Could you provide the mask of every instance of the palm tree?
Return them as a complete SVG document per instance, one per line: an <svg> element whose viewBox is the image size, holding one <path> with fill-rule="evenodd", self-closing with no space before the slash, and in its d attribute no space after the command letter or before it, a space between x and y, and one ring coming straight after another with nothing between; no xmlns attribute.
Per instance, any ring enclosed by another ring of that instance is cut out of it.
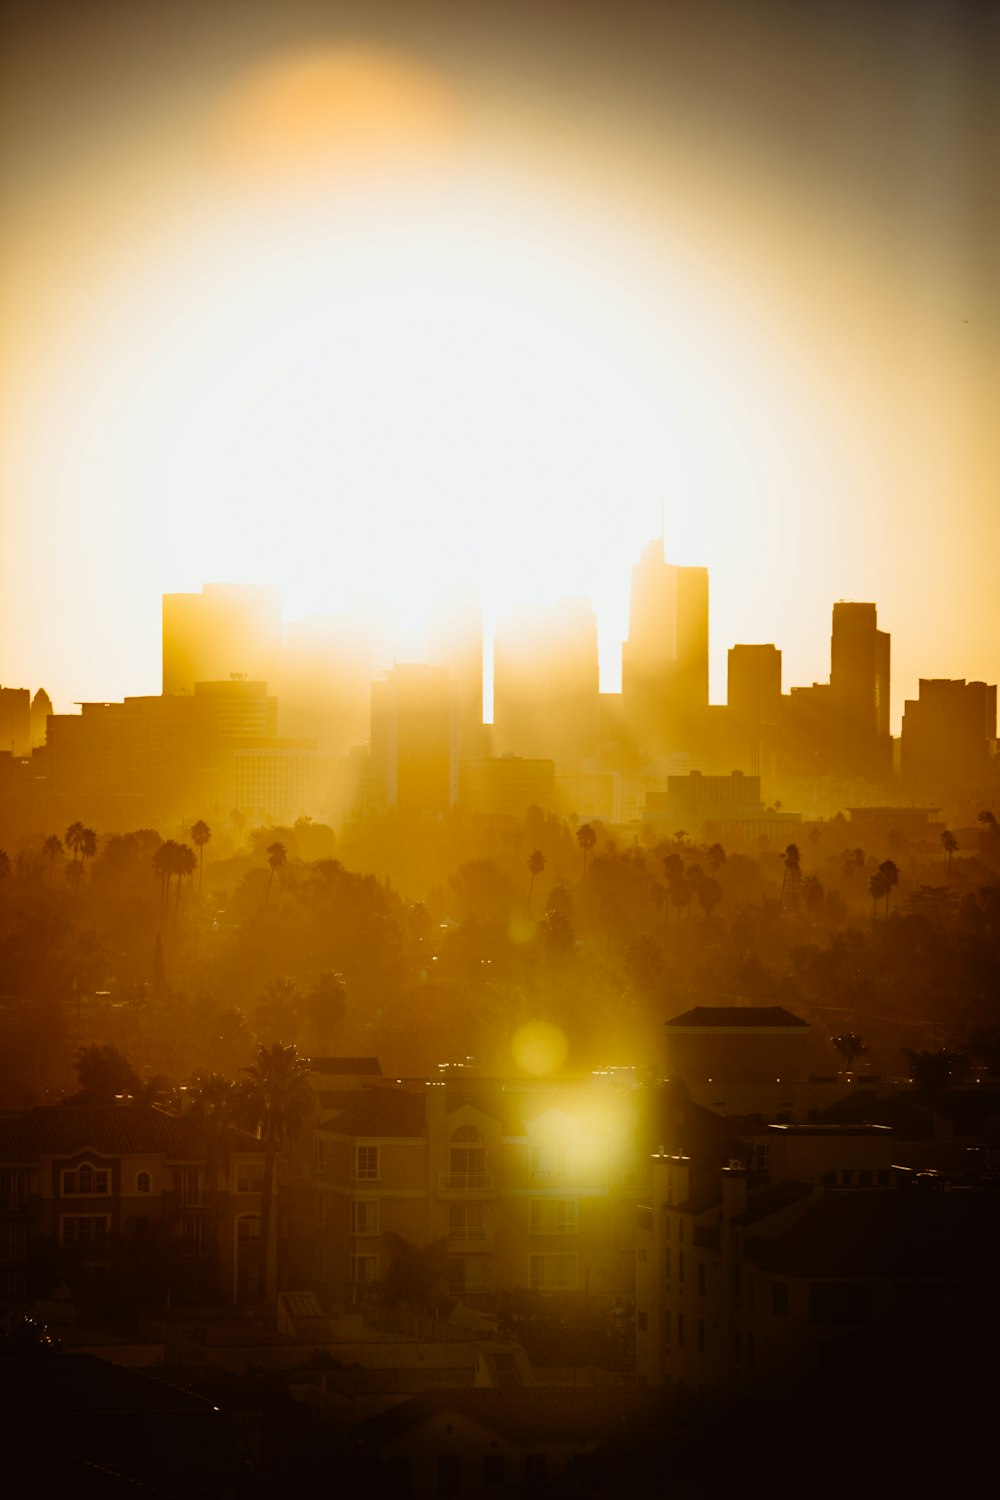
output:
<svg viewBox="0 0 1000 1500"><path fill-rule="evenodd" d="M583 878L586 879L586 874L588 853L592 850L596 843L596 834L591 824L587 823L582 825L577 831L576 837L583 854Z"/></svg>
<svg viewBox="0 0 1000 1500"><path fill-rule="evenodd" d="M270 1047L260 1046L251 1065L241 1070L245 1076L239 1087L239 1105L244 1118L256 1131L265 1149L264 1174L261 1198L261 1239L265 1249L266 1282L270 1295L276 1291L271 1275L270 1230L273 1203L275 1166L278 1152L294 1138L312 1107L313 1097L308 1075L310 1066L308 1060L300 1056L295 1046L274 1042Z"/></svg>
<svg viewBox="0 0 1000 1500"><path fill-rule="evenodd" d="M889 888L883 868L880 866L869 878L869 893L872 898L873 904L872 919L874 924L878 901L885 897L887 901Z"/></svg>
<svg viewBox="0 0 1000 1500"><path fill-rule="evenodd" d="M87 831L82 822L76 821L68 828L65 835L65 844L73 851L74 863L77 861L82 843L84 842Z"/></svg>
<svg viewBox="0 0 1000 1500"><path fill-rule="evenodd" d="M188 1081L186 1086L190 1097L190 1114L204 1129L206 1141L206 1174L211 1186L216 1166L221 1165L227 1179L229 1167L227 1146L229 1131L233 1124L237 1105L237 1087L231 1079L217 1072L205 1072L198 1070Z"/></svg>
<svg viewBox="0 0 1000 1500"><path fill-rule="evenodd" d="M199 891L201 890L203 871L204 847L210 841L212 836L211 829L204 820L198 820L192 827L190 831L190 837L199 850Z"/></svg>
<svg viewBox="0 0 1000 1500"><path fill-rule="evenodd" d="M52 834L43 843L43 853L49 857L49 886L51 889L55 858L63 852L63 843L58 835Z"/></svg>
<svg viewBox="0 0 1000 1500"><path fill-rule="evenodd" d="M831 1043L843 1059L847 1070L852 1070L855 1062L869 1050L862 1036L851 1032L831 1037Z"/></svg>
<svg viewBox="0 0 1000 1500"><path fill-rule="evenodd" d="M887 859L880 864L878 868L883 880L883 893L885 897L885 915L888 916L891 891L899 884L899 870L894 861Z"/></svg>
<svg viewBox="0 0 1000 1500"><path fill-rule="evenodd" d="M536 849L529 857L527 864L530 874L529 890L527 899L526 910L530 914L533 887L536 876L544 870L546 861L541 851Z"/></svg>
<svg viewBox="0 0 1000 1500"><path fill-rule="evenodd" d="M80 850L81 866L87 858L95 858L97 851L97 832L91 828L84 828L79 846Z"/></svg>
<svg viewBox="0 0 1000 1500"><path fill-rule="evenodd" d="M940 842L947 855L948 872L950 878L953 853L958 849L958 841L955 835L951 831L946 829L940 834Z"/></svg>
<svg viewBox="0 0 1000 1500"><path fill-rule="evenodd" d="M197 865L197 858L190 846L182 844L175 844L172 852L173 866L173 872L177 878L177 885L175 903L175 917L174 924L175 930L178 922L181 881L183 877L192 877Z"/></svg>
<svg viewBox="0 0 1000 1500"><path fill-rule="evenodd" d="M270 868L270 874L265 899L265 906L268 900L275 873L287 864L287 850L283 843L276 841L267 847L268 864Z"/></svg>
<svg viewBox="0 0 1000 1500"><path fill-rule="evenodd" d="M706 856L706 861L712 871L717 871L726 860L726 852L723 846L719 843L715 842L708 848Z"/></svg>
<svg viewBox="0 0 1000 1500"><path fill-rule="evenodd" d="M173 870L173 856L172 851L176 846L175 841L169 840L161 844L153 854L151 863L154 871L161 883L161 914L166 908L168 897L169 883Z"/></svg>

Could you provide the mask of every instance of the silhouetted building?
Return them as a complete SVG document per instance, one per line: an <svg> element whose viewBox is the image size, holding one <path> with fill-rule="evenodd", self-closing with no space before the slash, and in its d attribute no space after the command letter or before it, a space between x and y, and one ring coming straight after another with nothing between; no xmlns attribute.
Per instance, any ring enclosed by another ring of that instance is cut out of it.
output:
<svg viewBox="0 0 1000 1500"><path fill-rule="evenodd" d="M463 812L494 816L503 815L519 818L533 805L547 812L554 811L556 799L555 765L551 759L530 759L514 755L473 760L463 760L460 767L458 804Z"/></svg>
<svg viewBox="0 0 1000 1500"><path fill-rule="evenodd" d="M988 774L997 733L997 687L986 683L944 679L919 679L918 699L905 701L901 739L901 771L907 778L938 783L982 781Z"/></svg>
<svg viewBox="0 0 1000 1500"><path fill-rule="evenodd" d="M371 759L376 797L382 806L395 807L407 812L444 813L453 804L457 790L457 762L450 676L446 668L421 664L396 664L384 679L374 682L371 689Z"/></svg>
<svg viewBox="0 0 1000 1500"><path fill-rule="evenodd" d="M45 746L47 730L47 718L53 711L53 706L48 694L44 688L39 688L31 702L30 721L31 746L33 750Z"/></svg>
<svg viewBox="0 0 1000 1500"><path fill-rule="evenodd" d="M662 539L656 539L644 549L639 563L633 566L628 637L622 648L622 692L625 721L635 749L646 758L661 758L675 751L689 749L703 733L702 717L708 705L709 598L707 569L666 564Z"/></svg>
<svg viewBox="0 0 1000 1500"><path fill-rule="evenodd" d="M890 635L878 629L876 604L839 601L834 605L831 644L830 696L837 770L842 774L882 781L892 774L892 745L889 725L890 663Z"/></svg>
<svg viewBox="0 0 1000 1500"><path fill-rule="evenodd" d="M498 752L534 759L552 758L558 770L575 770L597 752L599 675L597 627L593 609L586 600L565 600L549 608L522 609L498 623L494 659L494 734Z"/></svg>
<svg viewBox="0 0 1000 1500"><path fill-rule="evenodd" d="M714 841L749 845L762 838L769 840L794 837L802 814L765 808L761 798L761 777L736 771L727 776L706 775L699 771L692 771L687 776L669 775L666 791L647 790L644 816L647 821L671 831L682 830L694 837L709 837Z"/></svg>
<svg viewBox="0 0 1000 1500"><path fill-rule="evenodd" d="M191 694L197 681L226 680L234 673L271 680L283 645L279 588L266 585L232 584L205 584L200 594L164 594L162 604L163 695Z"/></svg>
<svg viewBox="0 0 1000 1500"><path fill-rule="evenodd" d="M21 689L0 687L0 751L8 752L16 756L23 756L30 753L32 746L30 693L28 689Z"/></svg>
<svg viewBox="0 0 1000 1500"><path fill-rule="evenodd" d="M742 768L756 775L773 774L782 713L781 679L783 674L781 652L772 644L750 645L737 644L728 651L728 742L733 758Z"/></svg>
<svg viewBox="0 0 1000 1500"><path fill-rule="evenodd" d="M779 766L782 772L803 777L821 777L830 774L834 763L834 729L832 692L829 684L814 683L810 686L794 687L782 701L781 729L779 744Z"/></svg>
<svg viewBox="0 0 1000 1500"><path fill-rule="evenodd" d="M483 723L483 631L482 610L476 602L463 605L443 606L436 610L429 628L428 655L431 663L447 667L450 677L457 754L460 761L482 758L489 749L489 737Z"/></svg>
<svg viewBox="0 0 1000 1500"><path fill-rule="evenodd" d="M288 625L286 645L277 668L274 684L280 707L280 729L283 736L314 738L320 751L342 753L367 744L370 731L371 685L376 673L376 648L373 631L362 621L346 616L311 616Z"/></svg>

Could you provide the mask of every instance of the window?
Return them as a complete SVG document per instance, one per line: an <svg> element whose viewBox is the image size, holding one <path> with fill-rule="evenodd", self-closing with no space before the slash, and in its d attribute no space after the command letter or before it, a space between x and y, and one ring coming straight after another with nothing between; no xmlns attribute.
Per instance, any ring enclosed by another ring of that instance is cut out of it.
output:
<svg viewBox="0 0 1000 1500"><path fill-rule="evenodd" d="M458 1296L464 1293L483 1293L487 1288L487 1270L485 1258L479 1256L449 1255L448 1260L448 1289L451 1296Z"/></svg>
<svg viewBox="0 0 1000 1500"><path fill-rule="evenodd" d="M108 1237L111 1218L107 1215L66 1215L61 1218L61 1242L64 1247L85 1246L102 1244Z"/></svg>
<svg viewBox="0 0 1000 1500"><path fill-rule="evenodd" d="M747 1333L747 1363L750 1368L753 1368L755 1363L755 1336L752 1331Z"/></svg>
<svg viewBox="0 0 1000 1500"><path fill-rule="evenodd" d="M773 1282L772 1287L772 1312L774 1316L788 1317L789 1300L788 1295L788 1284L783 1282Z"/></svg>
<svg viewBox="0 0 1000 1500"><path fill-rule="evenodd" d="M544 1484L546 1476L546 1456L542 1454L526 1454L525 1459L525 1476L526 1486L530 1488L538 1488Z"/></svg>
<svg viewBox="0 0 1000 1500"><path fill-rule="evenodd" d="M662 1318L663 1338L664 1342L668 1344L671 1342L672 1334L671 1314L669 1310L664 1312Z"/></svg>
<svg viewBox="0 0 1000 1500"><path fill-rule="evenodd" d="M9 1211L19 1209L26 1204L28 1193L28 1174L25 1169L0 1169L0 1211Z"/></svg>
<svg viewBox="0 0 1000 1500"><path fill-rule="evenodd" d="M478 1202L470 1203L451 1203L448 1208L448 1235L451 1240L484 1241L486 1237L486 1215L485 1204Z"/></svg>
<svg viewBox="0 0 1000 1500"><path fill-rule="evenodd" d="M682 1347L684 1346L684 1315L681 1313L677 1313L677 1344Z"/></svg>
<svg viewBox="0 0 1000 1500"><path fill-rule="evenodd" d="M261 1192L263 1188L264 1166L261 1161L238 1163L236 1173L236 1193L242 1193Z"/></svg>
<svg viewBox="0 0 1000 1500"><path fill-rule="evenodd" d="M547 1180L564 1176L567 1170L567 1154L565 1142L552 1142L531 1146L530 1151L530 1169L533 1178L537 1180Z"/></svg>
<svg viewBox="0 0 1000 1500"><path fill-rule="evenodd" d="M471 1125L458 1128L452 1135L450 1143L449 1170L452 1176L464 1176L472 1179L481 1178L485 1171L485 1149L484 1138L481 1131Z"/></svg>
<svg viewBox="0 0 1000 1500"><path fill-rule="evenodd" d="M64 1196L104 1196L110 1193L109 1170L95 1168L89 1164L85 1163L74 1170L64 1170L62 1174L62 1192Z"/></svg>
<svg viewBox="0 0 1000 1500"><path fill-rule="evenodd" d="M313 1141L314 1169L319 1174L325 1173L327 1165L327 1150L328 1142L322 1135L316 1134Z"/></svg>
<svg viewBox="0 0 1000 1500"><path fill-rule="evenodd" d="M648 1331L648 1312L640 1310L637 1314L637 1331L644 1332Z"/></svg>
<svg viewBox="0 0 1000 1500"><path fill-rule="evenodd" d="M685 1222L682 1216L678 1216L678 1241L683 1244L685 1237Z"/></svg>
<svg viewBox="0 0 1000 1500"><path fill-rule="evenodd" d="M577 1232L577 1206L575 1200L532 1199L529 1206L529 1231L533 1234L572 1234Z"/></svg>
<svg viewBox="0 0 1000 1500"><path fill-rule="evenodd" d="M666 1246L664 1253L664 1274L666 1279L669 1279L671 1275L671 1250L669 1246Z"/></svg>
<svg viewBox="0 0 1000 1500"><path fill-rule="evenodd" d="M244 1216L239 1219L237 1227L238 1241L244 1243L260 1241L261 1236L261 1222L259 1217L253 1216Z"/></svg>
<svg viewBox="0 0 1000 1500"><path fill-rule="evenodd" d="M698 1267L698 1293L705 1296L706 1290L706 1266L704 1262L699 1262Z"/></svg>
<svg viewBox="0 0 1000 1500"><path fill-rule="evenodd" d="M140 1195L148 1195L151 1191L151 1178L149 1172L141 1172L137 1174L136 1183L136 1193Z"/></svg>
<svg viewBox="0 0 1000 1500"><path fill-rule="evenodd" d="M459 1455L451 1454L443 1454L438 1456L438 1482L437 1493L441 1496L453 1496L461 1493L461 1460Z"/></svg>
<svg viewBox="0 0 1000 1500"><path fill-rule="evenodd" d="M698 1349L699 1353L704 1353L705 1349L705 1323L703 1319L699 1319L697 1323L697 1335Z"/></svg>
<svg viewBox="0 0 1000 1500"><path fill-rule="evenodd" d="M378 1279L378 1256L372 1255L351 1255L351 1280L356 1283L361 1284L375 1283Z"/></svg>
<svg viewBox="0 0 1000 1500"><path fill-rule="evenodd" d="M486 1454L483 1458L483 1486L487 1488L492 1487L502 1487L504 1483L504 1473L505 1465L504 1456L499 1454Z"/></svg>
<svg viewBox="0 0 1000 1500"><path fill-rule="evenodd" d="M379 1179L379 1147L370 1145L360 1145L354 1147L353 1158L353 1176L355 1180L365 1180L374 1181Z"/></svg>
<svg viewBox="0 0 1000 1500"><path fill-rule="evenodd" d="M184 1253L190 1256L201 1257L207 1254L208 1246L207 1224L204 1216L192 1216L184 1218L182 1226L182 1233Z"/></svg>
<svg viewBox="0 0 1000 1500"><path fill-rule="evenodd" d="M353 1235L369 1236L379 1234L379 1200L358 1200L351 1203L351 1231Z"/></svg>
<svg viewBox="0 0 1000 1500"><path fill-rule="evenodd" d="M679 1249L677 1260L677 1273L679 1282L683 1283L685 1271L685 1252Z"/></svg>
<svg viewBox="0 0 1000 1500"><path fill-rule="evenodd" d="M575 1289L577 1282L577 1257L571 1254L555 1254L553 1255L533 1255L529 1256L530 1268L530 1287L536 1290L562 1290Z"/></svg>

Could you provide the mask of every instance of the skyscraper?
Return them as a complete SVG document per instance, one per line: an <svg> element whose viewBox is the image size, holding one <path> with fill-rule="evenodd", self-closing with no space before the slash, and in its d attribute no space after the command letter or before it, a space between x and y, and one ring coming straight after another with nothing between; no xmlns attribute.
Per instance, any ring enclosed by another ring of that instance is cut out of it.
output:
<svg viewBox="0 0 1000 1500"><path fill-rule="evenodd" d="M890 662L890 635L878 629L876 604L839 601L833 607L830 689L834 754L839 774L879 780L892 774L892 746L889 722Z"/></svg>
<svg viewBox="0 0 1000 1500"><path fill-rule="evenodd" d="M728 651L728 674L729 744L735 756L734 766L757 775L772 772L771 760L777 739L781 712L781 691L782 663L781 652L772 644L749 645L737 644Z"/></svg>
<svg viewBox="0 0 1000 1500"><path fill-rule="evenodd" d="M522 608L498 623L494 657L494 719L495 741L499 752L523 757L553 759L561 771L577 771L581 761L595 755L598 731L599 673L597 626L592 606L584 599L565 599L550 607Z"/></svg>
<svg viewBox="0 0 1000 1500"><path fill-rule="evenodd" d="M163 695L193 694L195 681L224 681L239 673L251 679L272 680L282 642L280 590L273 586L240 584L205 584L200 594L167 594L163 596Z"/></svg>
<svg viewBox="0 0 1000 1500"><path fill-rule="evenodd" d="M622 690L624 722L635 749L642 755L655 758L690 749L700 739L708 700L709 665L708 660L709 616L707 568L675 566L665 562L662 538L645 546L640 561L633 567L628 638L622 649Z"/></svg>

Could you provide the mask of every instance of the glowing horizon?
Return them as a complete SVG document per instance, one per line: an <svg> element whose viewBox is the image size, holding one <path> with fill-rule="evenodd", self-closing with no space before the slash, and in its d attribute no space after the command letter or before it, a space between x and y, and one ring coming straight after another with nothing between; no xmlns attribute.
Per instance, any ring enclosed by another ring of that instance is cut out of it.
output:
<svg viewBox="0 0 1000 1500"><path fill-rule="evenodd" d="M983 334L963 340L955 279L935 264L913 294L864 216L843 217L833 194L788 172L764 174L722 110L712 126L688 107L686 133L628 117L611 89L584 100L563 77L544 116L536 83L504 91L476 63L384 41L318 41L262 47L251 59L189 75L185 92L132 110L135 143L98 142L86 178L49 167L9 236L4 257L24 302L7 338L3 399L12 436L5 464L2 682L46 687L57 703L158 690L160 596L221 579L279 585L288 618L355 610L393 618L386 650L398 657L418 655L432 605L443 598L479 598L488 626L518 604L584 595L598 614L602 689L618 687L631 567L646 539L663 532L670 561L706 566L711 577L711 699L724 702L726 649L737 642L772 641L783 651L785 688L828 675L830 609L837 598L873 599L893 640L893 726L919 675L996 679L1000 670L988 560L994 514L984 438L987 404L974 386ZM977 616L950 608L939 587L943 570L983 602ZM904 333L923 342L912 369L900 353ZM68 243L59 230L68 205L78 234ZM939 497L960 487L949 525ZM829 312L814 299L833 288Z"/></svg>

